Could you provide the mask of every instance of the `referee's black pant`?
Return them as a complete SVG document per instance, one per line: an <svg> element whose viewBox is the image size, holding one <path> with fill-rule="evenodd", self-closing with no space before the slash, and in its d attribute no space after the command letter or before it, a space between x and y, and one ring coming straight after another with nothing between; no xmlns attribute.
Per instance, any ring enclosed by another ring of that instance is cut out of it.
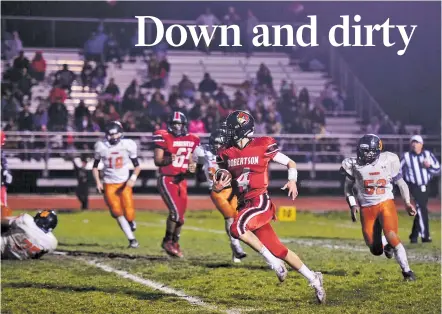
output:
<svg viewBox="0 0 442 314"><path fill-rule="evenodd" d="M427 207L429 195L427 186L423 192L421 186L413 184L409 184L409 187L411 194L415 200L417 213L414 219L412 230L410 237L410 240L417 240L420 235L422 239L426 239L430 238L429 222L428 213L428 209Z"/></svg>

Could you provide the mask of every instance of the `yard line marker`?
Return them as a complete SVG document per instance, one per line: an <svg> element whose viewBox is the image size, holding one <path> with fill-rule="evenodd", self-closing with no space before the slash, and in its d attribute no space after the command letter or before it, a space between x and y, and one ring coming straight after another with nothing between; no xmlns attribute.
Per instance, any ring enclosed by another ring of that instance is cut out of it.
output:
<svg viewBox="0 0 442 314"><path fill-rule="evenodd" d="M169 287L159 282L154 281L146 279L140 277L121 270L118 270L112 267L98 262L94 260L86 260L82 259L89 265L94 266L102 270L107 272L116 274L121 277L125 278L151 288L155 290L158 290L166 294L178 296L193 305L204 307L204 308L229 314L238 314L241 312L236 309L225 310L221 310L214 305L209 304L198 298L188 295L183 292Z"/></svg>

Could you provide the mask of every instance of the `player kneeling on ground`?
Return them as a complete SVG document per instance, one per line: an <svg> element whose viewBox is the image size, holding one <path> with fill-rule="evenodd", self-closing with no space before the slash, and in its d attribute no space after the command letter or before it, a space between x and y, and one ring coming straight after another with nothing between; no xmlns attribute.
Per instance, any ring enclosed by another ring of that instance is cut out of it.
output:
<svg viewBox="0 0 442 314"><path fill-rule="evenodd" d="M231 173L238 197L238 214L235 218L230 230L233 236L240 239L262 255L266 261L276 273L280 281L284 281L287 275L287 271L283 260L305 277L313 288L318 302L324 304L326 296L323 286L321 273L312 271L301 261L297 255L282 244L269 222L275 219L275 206L270 199L267 191L268 183L268 167L271 160L288 167L288 182L282 189L288 189L288 195L294 200L297 195L297 176L296 163L280 152L275 139L267 137L250 138L254 131L254 119L249 113L242 111L236 111L227 116L227 126L232 146L223 150L218 153L220 167L227 170ZM213 191L219 192L230 184L230 178L224 175L213 183Z"/></svg>
<svg viewBox="0 0 442 314"><path fill-rule="evenodd" d="M230 228L237 214L237 197L233 192L232 187L228 186L219 192L211 191L211 197L212 201L218 210L225 218L225 226L226 232L230 240L230 244L232 251L232 258L233 262L237 263L247 256L240 244L240 241L232 236L230 232ZM214 130L210 136L208 146L198 146L194 153L194 157L197 161L198 164L203 165L202 169L205 173L206 179L209 184L209 189L212 190L214 176L219 167L216 161L216 155L219 150L227 145L227 127L225 121L220 127Z"/></svg>
<svg viewBox="0 0 442 314"><path fill-rule="evenodd" d="M133 233L136 229L135 216L135 211L132 192L133 187L141 170L137 156L137 145L132 139L123 139L123 130L122 125L118 122L111 122L106 128L106 139L95 143L95 158L93 168L93 175L96 182L97 189L101 194L104 190L104 198L109 207L112 217L115 218L129 241L129 248L137 248L139 244ZM101 182L98 169L100 161L103 161L104 180L104 186ZM129 178L129 172L130 162L134 167L133 173Z"/></svg>
<svg viewBox="0 0 442 314"><path fill-rule="evenodd" d="M26 259L37 259L47 253L51 253L57 248L57 240L51 231L57 226L58 220L57 216L54 211L43 210L33 217L28 214L22 214L16 217L10 219L2 220L1 225L1 259L25 260Z"/></svg>
<svg viewBox="0 0 442 314"><path fill-rule="evenodd" d="M398 186L407 211L411 217L417 213L410 201L410 195L408 187L402 177L400 170L400 161L397 155L389 152L382 152L382 142L378 136L373 134L367 134L360 138L357 149L357 158L346 158L342 163L341 172L346 176L344 188L347 201L351 209L352 220L356 221L356 213L360 210L353 193L353 187L356 191L358 200L361 206L360 215L364 239L372 254L377 255L385 254L389 260L394 255L401 268L405 280L415 280L415 277L409 266L405 249L398 236L398 219L397 212L394 202L393 187L392 182ZM383 231L385 237L381 236Z"/></svg>

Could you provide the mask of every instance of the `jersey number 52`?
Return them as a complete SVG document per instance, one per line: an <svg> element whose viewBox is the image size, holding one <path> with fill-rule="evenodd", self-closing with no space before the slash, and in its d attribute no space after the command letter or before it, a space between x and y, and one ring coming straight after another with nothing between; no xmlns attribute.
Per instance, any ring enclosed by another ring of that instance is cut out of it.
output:
<svg viewBox="0 0 442 314"><path fill-rule="evenodd" d="M372 180L364 180L364 185L366 194L371 195L372 195L376 193L378 195L385 194L385 187L387 183L388 182L384 179L379 179L378 181L377 179L375 186L372 186L372 184L376 181Z"/></svg>

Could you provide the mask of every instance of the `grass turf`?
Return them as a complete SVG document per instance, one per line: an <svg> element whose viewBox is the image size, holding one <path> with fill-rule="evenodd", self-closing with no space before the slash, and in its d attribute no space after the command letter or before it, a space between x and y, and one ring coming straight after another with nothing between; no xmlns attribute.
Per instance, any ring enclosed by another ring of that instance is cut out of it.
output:
<svg viewBox="0 0 442 314"><path fill-rule="evenodd" d="M78 257L46 256L40 261L2 261L2 313L208 313L233 309L240 312L271 313L440 313L440 218L435 216L431 221L433 244L410 245L404 240L410 259L410 264L419 280L415 282L403 282L399 267L394 260L372 256L364 245L359 224L352 223L347 213L328 213L324 214L298 213L297 222L277 222L273 224L277 232L289 248L297 252L311 269L323 272L328 303L323 307L315 304L312 290L301 276L294 271L290 273L285 283L279 284L274 273L267 269L260 256L246 248L249 255L240 266L230 263L230 250L221 215L217 211L188 212L186 223L183 228L181 244L186 258L179 260L167 258L159 247L164 231L165 212L138 212L136 236L141 246L136 250L126 249L127 242L115 221L105 212L87 212L59 215L59 225L55 231L61 250L84 252ZM203 300L207 303L216 306L217 310L192 305L180 298L160 292L86 264L84 260L92 259L144 278L154 280ZM406 239L412 223L412 218L400 214L400 237ZM96 255L97 251L111 254Z"/></svg>

